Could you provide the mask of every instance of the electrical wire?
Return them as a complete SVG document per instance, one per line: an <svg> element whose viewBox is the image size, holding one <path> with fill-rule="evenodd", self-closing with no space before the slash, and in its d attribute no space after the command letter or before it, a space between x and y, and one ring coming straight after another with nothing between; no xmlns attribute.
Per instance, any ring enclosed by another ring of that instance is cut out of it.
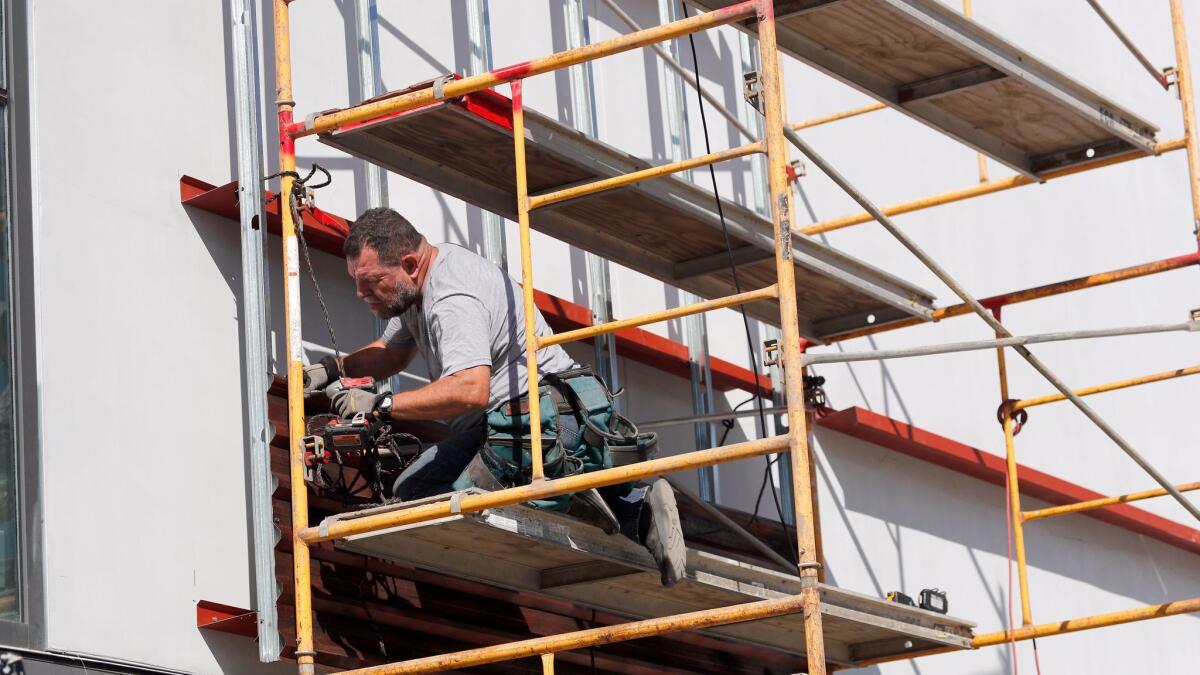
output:
<svg viewBox="0 0 1200 675"><path fill-rule="evenodd" d="M762 401L759 366L748 317L744 306L739 305L738 309L742 319L750 359L754 376L754 396L757 406L760 437L766 437L766 418ZM730 270L735 290L739 295L742 291L736 263L713 164L709 162L708 167L718 216L720 221ZM698 93L698 101L706 154L712 153L703 97L699 92L701 88L700 77L700 68L693 34L689 34L688 39L693 62L693 71L695 78L695 89ZM770 479L771 470L778 458L778 454L774 459L767 457L762 483L750 522L753 523L758 516L762 496ZM772 487L771 494L780 523L784 522L783 510L779 498L778 491ZM791 531L784 527L785 535L789 541L789 549L794 554L798 553L791 544ZM684 17L689 16L686 2L680 0L680 6Z"/></svg>

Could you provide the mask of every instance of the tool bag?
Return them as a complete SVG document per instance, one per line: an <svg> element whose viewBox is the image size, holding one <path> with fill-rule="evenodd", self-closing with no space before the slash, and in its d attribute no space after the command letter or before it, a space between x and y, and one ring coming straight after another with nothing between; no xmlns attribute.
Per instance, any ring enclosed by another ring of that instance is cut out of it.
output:
<svg viewBox="0 0 1200 675"><path fill-rule="evenodd" d="M653 457L657 449L657 434L639 433L633 423L614 412L612 394L602 380L585 367L563 372L544 375L539 387L543 466L546 478L557 478L635 463ZM532 469L529 406L526 394L499 405L486 415L488 434L485 444L455 484L457 490L472 486L492 490L527 484L531 481ZM563 495L529 503L536 508L564 512L571 510L571 495ZM567 415L574 417L575 424L563 424ZM570 427L578 427L578 433L569 433Z"/></svg>

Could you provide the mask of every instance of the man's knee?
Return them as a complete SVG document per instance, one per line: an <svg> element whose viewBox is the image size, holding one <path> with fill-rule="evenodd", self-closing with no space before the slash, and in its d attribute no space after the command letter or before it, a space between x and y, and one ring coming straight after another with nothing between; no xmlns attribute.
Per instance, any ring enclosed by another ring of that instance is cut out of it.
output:
<svg viewBox="0 0 1200 675"><path fill-rule="evenodd" d="M410 480L406 481L403 476L398 478L393 487L393 496L403 501L409 501L422 498L424 495L419 494L415 481Z"/></svg>

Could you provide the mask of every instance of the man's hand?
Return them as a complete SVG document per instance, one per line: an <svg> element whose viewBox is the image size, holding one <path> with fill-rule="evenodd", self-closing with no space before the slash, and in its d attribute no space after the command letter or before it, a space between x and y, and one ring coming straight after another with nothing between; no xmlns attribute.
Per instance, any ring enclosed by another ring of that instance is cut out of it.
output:
<svg viewBox="0 0 1200 675"><path fill-rule="evenodd" d="M343 389L335 393L331 400L331 410L343 419L350 418L360 412L369 415L373 413L378 395L362 389L350 388L352 389Z"/></svg>
<svg viewBox="0 0 1200 675"><path fill-rule="evenodd" d="M337 359L332 355L325 355L318 363L304 367L303 376L304 395L307 397L318 391L322 390L329 384L339 378L341 374Z"/></svg>

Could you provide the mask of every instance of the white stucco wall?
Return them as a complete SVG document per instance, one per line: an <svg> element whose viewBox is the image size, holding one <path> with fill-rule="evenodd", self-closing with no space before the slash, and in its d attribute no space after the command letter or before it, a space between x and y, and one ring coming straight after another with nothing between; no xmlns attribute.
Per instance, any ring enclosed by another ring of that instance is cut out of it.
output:
<svg viewBox="0 0 1200 675"><path fill-rule="evenodd" d="M247 607L252 603L240 389L238 236L234 223L178 204L177 178L186 173L220 185L234 173L228 17L219 2L127 0L120 2L34 2L32 26L40 294L47 603L50 646L201 673L291 672L291 666L259 667L250 641L195 631L194 603L201 598ZM935 586L949 590L952 613L995 631L1008 611L1002 490L832 432L817 433L821 511L831 578L846 588L873 594ZM985 295L1194 251L1183 156L1174 154L901 217L897 221L974 292ZM1091 519L1073 518L1030 525L1028 537L1035 620L1045 621L1200 595L1200 558ZM998 454L1004 448L993 415L998 402L994 354L979 353L819 369L834 407L861 406ZM978 20L1163 127L1162 140L1181 135L1177 101L1157 88L1082 3L975 0ZM880 204L973 184L974 153L889 110L811 131L806 136ZM1197 271L1190 269L1010 308L1004 317L1016 333L1178 321L1196 302ZM1181 617L1041 641L1044 672L1191 672L1199 655L1200 622ZM464 3L379 1L382 74L388 90L468 67ZM1144 488L1151 483L1078 413L1059 403L1037 410L1017 442L1021 462L1107 494ZM1094 398L1093 405L1168 475L1185 482L1200 473L1195 444L1200 421L1192 412L1200 380L1180 380ZM352 2L303 1L292 6L297 116L356 101L356 67L348 45ZM594 65L601 140L650 159L666 158L661 73L650 52L633 52ZM1193 364L1200 355L1193 335L1177 334L1043 346L1035 350L1070 383L1081 386ZM495 64L522 60L565 47L562 1L490 0ZM390 200L433 240L482 246L479 209L392 175ZM692 409L687 382L623 360L627 411L641 421L684 414ZM956 300L875 225L828 234L827 242L935 291L942 305ZM785 64L790 119L805 119L866 103L865 98L793 61ZM583 254L535 232L537 287L581 304L589 298ZM297 162L319 161L334 172L335 184L318 195L322 208L351 218L364 207L361 162L304 139ZM336 259L317 253L318 272L343 345L369 340L372 325ZM741 98L737 34L725 29L696 37L704 80L733 107ZM1157 64L1173 62L1166 3L1107 3L1110 11ZM980 321L963 318L845 343L854 351L988 336ZM614 311L618 317L676 305L680 294L628 270L613 268ZM884 673L1008 673L1007 650L995 649L880 667ZM751 510L764 463L757 460L719 468L722 504ZM528 107L570 121L569 80L562 74L533 78L525 88ZM739 317L725 310L709 317L712 354L745 365L748 359ZM800 183L815 221L858 211L815 171ZM718 169L722 194L753 194L748 161ZM1010 357L1011 387L1016 397L1047 393L1036 375ZM600 3L588 0L593 40L625 31ZM305 290L305 338L327 343L315 302ZM270 240L274 327L281 325L277 239ZM709 110L714 151L742 141ZM274 137L270 58L263 66L266 137ZM627 0L621 4L643 24L658 21L654 2ZM664 449L690 450L691 430L664 431ZM688 90L692 152L703 149L693 91ZM1184 510L1161 499L1143 508L1187 524ZM1200 53L1200 4L1188 3L1193 54ZM114 421L136 419L137 441L116 433ZM270 7L259 9L266 54L270 54ZM647 329L680 340L682 327L676 323ZM1028 644L1021 646L1020 668L1032 673ZM267 141L268 173L275 171L274 144ZM730 438L753 432L748 420ZM746 394L729 392L731 407ZM1009 174L990 162L993 177Z"/></svg>

